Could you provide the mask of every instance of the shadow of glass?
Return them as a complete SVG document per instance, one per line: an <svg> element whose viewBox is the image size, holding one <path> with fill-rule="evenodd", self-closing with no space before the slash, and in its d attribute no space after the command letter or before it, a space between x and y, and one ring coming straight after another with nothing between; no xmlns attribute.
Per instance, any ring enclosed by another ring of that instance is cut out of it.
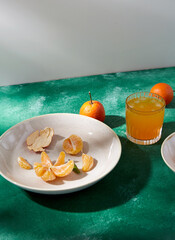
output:
<svg viewBox="0 0 175 240"><path fill-rule="evenodd" d="M108 125L109 127L114 128L118 127L124 124L125 124L125 118L121 117L122 116L110 115L106 115L104 123Z"/></svg>
<svg viewBox="0 0 175 240"><path fill-rule="evenodd" d="M43 195L26 191L25 191L27 196L34 201L49 208L55 209L60 211L73 212L91 212L103 210L112 208L121 205L125 203L136 196L144 187L146 185L149 178L151 166L150 160L147 154L143 151L141 147L135 144L124 138L120 138L122 145L122 153L121 158L119 162L112 172L99 182L92 186L88 188L78 192L62 195Z"/></svg>

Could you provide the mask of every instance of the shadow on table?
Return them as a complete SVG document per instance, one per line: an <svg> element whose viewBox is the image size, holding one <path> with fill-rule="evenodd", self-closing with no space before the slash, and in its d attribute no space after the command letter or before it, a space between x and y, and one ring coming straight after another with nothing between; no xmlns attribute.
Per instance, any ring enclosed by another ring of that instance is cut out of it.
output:
<svg viewBox="0 0 175 240"><path fill-rule="evenodd" d="M172 101L165 107L167 108L175 108L175 96Z"/></svg>
<svg viewBox="0 0 175 240"><path fill-rule="evenodd" d="M171 134L174 132L175 132L175 122L167 122L169 123L164 123L163 126L161 139L159 140L157 144L161 145L166 138Z"/></svg>
<svg viewBox="0 0 175 240"><path fill-rule="evenodd" d="M94 185L84 190L78 192L62 195L43 195L26 191L27 196L34 201L49 208L55 209L60 211L73 212L91 212L103 210L112 208L123 204L135 197L144 187L146 185L149 178L151 167L151 163L147 152L142 150L146 146L140 146L135 144L124 138L120 138L122 145L122 154L118 164L117 165L110 174L109 174L103 179Z"/></svg>
<svg viewBox="0 0 175 240"><path fill-rule="evenodd" d="M124 124L125 124L125 118L121 117L122 116L111 115L107 115L106 114L104 123L108 125L109 127L114 128L118 127Z"/></svg>

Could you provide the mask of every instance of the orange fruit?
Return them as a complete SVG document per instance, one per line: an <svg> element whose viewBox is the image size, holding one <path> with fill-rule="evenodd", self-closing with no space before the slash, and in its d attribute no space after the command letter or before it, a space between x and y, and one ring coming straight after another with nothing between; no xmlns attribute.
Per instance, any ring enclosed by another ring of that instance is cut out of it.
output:
<svg viewBox="0 0 175 240"><path fill-rule="evenodd" d="M94 164L94 159L90 156L86 154L85 155L83 152L82 157L83 164L82 169L85 173L86 172L92 169L92 168Z"/></svg>
<svg viewBox="0 0 175 240"><path fill-rule="evenodd" d="M63 145L63 149L66 153L70 154L75 155L81 151L83 147L83 143L82 139L78 136L73 134L74 135L72 135L68 138L64 140Z"/></svg>
<svg viewBox="0 0 175 240"><path fill-rule="evenodd" d="M47 169L41 177L44 181L52 181L56 179L56 177L52 170L50 169L48 169L48 171Z"/></svg>
<svg viewBox="0 0 175 240"><path fill-rule="evenodd" d="M54 165L54 166L58 166L64 164L65 162L65 152L63 151L61 152L60 153L57 160Z"/></svg>
<svg viewBox="0 0 175 240"><path fill-rule="evenodd" d="M20 167L26 169L31 169L32 167L28 162L27 160L22 157L18 157L18 162Z"/></svg>
<svg viewBox="0 0 175 240"><path fill-rule="evenodd" d="M74 167L74 162L75 161L71 160L66 163L59 166L52 166L51 168L54 174L59 177L63 177L69 175L72 171Z"/></svg>
<svg viewBox="0 0 175 240"><path fill-rule="evenodd" d="M40 177L46 172L47 168L46 167L42 167L44 166L40 163L35 162L34 164L34 168L36 175Z"/></svg>
<svg viewBox="0 0 175 240"><path fill-rule="evenodd" d="M42 152L41 155L41 162L43 166L48 168L52 166L53 165L49 157L46 152Z"/></svg>
<svg viewBox="0 0 175 240"><path fill-rule="evenodd" d="M80 110L79 114L82 115L83 115L94 118L103 122L105 119L105 110L102 104L98 101L94 101L94 99L92 102L91 93L89 92L90 97L90 101L85 102L81 107Z"/></svg>
<svg viewBox="0 0 175 240"><path fill-rule="evenodd" d="M164 99L166 103L167 106L173 99L173 90L171 86L165 83L158 83L152 87L150 92L153 93L157 94L163 98L164 98Z"/></svg>

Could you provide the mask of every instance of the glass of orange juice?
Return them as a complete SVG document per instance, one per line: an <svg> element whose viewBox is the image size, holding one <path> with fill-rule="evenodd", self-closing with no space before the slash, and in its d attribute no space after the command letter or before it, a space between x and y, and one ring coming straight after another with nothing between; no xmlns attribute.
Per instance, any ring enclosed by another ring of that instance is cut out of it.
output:
<svg viewBox="0 0 175 240"><path fill-rule="evenodd" d="M156 94L148 92L140 92L132 94L126 98L126 130L127 138L131 141L138 144L145 145L149 145L157 142L161 137L165 108L165 103L164 99L160 96Z"/></svg>

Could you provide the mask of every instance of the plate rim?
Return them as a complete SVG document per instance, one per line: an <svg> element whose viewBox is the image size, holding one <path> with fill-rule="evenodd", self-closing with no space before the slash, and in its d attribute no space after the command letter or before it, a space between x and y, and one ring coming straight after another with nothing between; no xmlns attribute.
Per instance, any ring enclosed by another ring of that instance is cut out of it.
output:
<svg viewBox="0 0 175 240"><path fill-rule="evenodd" d="M172 133L166 137L161 146L161 154L164 161L167 166L174 172L175 172L175 168L173 169L168 162L167 162L165 157L163 153L163 150L166 143L171 137L175 136L175 132Z"/></svg>
<svg viewBox="0 0 175 240"><path fill-rule="evenodd" d="M71 187L67 189L65 189L59 190L43 188L43 189L37 187L33 187L27 186L12 180L8 177L2 173L1 168L0 169L0 175L9 182L23 189L33 192L44 194L62 194L69 193L77 191L82 190L96 183L101 180L106 176L115 168L119 161L121 157L122 149L122 145L119 136L115 133L113 129L111 128L106 124L105 123L93 118L86 116L74 113L48 113L50 114L45 114L32 117L24 120L14 125L5 131L0 137L0 142L4 136L14 128L26 122L30 121L34 119L50 116L60 116L58 115L76 116L82 118L88 118L92 119L89 121L96 121L102 125L103 125L110 131L111 131L118 142L119 146L119 156L117 160L108 171L106 171L98 178L94 180L89 181L85 184L83 184L77 187Z"/></svg>

